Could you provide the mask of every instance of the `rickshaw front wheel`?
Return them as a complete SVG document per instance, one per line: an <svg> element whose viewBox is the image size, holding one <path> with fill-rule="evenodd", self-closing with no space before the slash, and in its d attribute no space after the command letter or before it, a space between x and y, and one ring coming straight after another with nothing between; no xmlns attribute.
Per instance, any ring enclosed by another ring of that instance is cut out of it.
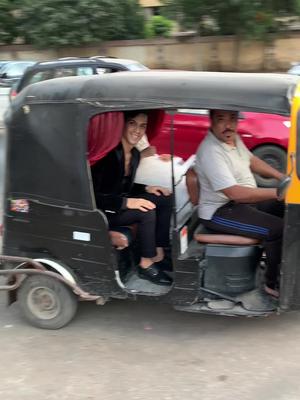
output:
<svg viewBox="0 0 300 400"><path fill-rule="evenodd" d="M72 320L76 313L78 305L77 297L75 295L70 289L61 282L52 277L39 275L34 275L26 278L22 284L18 291L18 301L23 315L31 324L37 327L45 329L58 329L66 325Z"/></svg>

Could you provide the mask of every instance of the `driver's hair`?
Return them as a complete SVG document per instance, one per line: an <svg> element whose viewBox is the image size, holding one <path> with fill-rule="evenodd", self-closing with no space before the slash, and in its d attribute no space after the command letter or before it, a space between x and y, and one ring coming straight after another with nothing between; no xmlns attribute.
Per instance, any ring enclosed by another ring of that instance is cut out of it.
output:
<svg viewBox="0 0 300 400"><path fill-rule="evenodd" d="M221 109L211 109L210 108L209 113L210 120L212 120L214 116L214 114L216 111L220 111ZM222 110L223 111L229 112L236 113L237 117L239 116L239 112L234 110Z"/></svg>

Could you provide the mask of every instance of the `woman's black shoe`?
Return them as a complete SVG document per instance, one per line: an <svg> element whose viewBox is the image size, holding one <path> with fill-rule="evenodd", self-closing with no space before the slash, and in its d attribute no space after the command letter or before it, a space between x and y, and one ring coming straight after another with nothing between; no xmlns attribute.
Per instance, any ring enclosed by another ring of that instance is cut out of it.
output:
<svg viewBox="0 0 300 400"><path fill-rule="evenodd" d="M164 258L164 259L160 261L155 263L155 264L161 271L172 272L173 270L172 264L171 260Z"/></svg>
<svg viewBox="0 0 300 400"><path fill-rule="evenodd" d="M154 264L151 265L151 266L147 268L143 268L139 266L137 268L138 272L138 276L142 279L148 280L155 284L160 285L168 286L172 284L172 279L166 274L162 271Z"/></svg>

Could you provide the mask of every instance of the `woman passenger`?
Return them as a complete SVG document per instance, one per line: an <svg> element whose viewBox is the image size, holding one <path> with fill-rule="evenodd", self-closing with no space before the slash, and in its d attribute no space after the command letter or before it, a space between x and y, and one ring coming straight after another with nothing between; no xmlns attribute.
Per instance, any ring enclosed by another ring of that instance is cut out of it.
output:
<svg viewBox="0 0 300 400"><path fill-rule="evenodd" d="M135 174L140 160L140 153L135 147L146 131L148 117L146 111L132 111L125 113L125 124L121 141L117 147L112 150L103 158L91 167L94 188L97 207L104 211L109 223L109 228L113 230L118 227L138 223L138 235L141 251L141 258L137 268L139 277L160 285L170 285L173 280L163 271L170 267L165 261L164 247L169 247L169 235L172 201L169 190L158 186L148 186L134 183Z"/></svg>

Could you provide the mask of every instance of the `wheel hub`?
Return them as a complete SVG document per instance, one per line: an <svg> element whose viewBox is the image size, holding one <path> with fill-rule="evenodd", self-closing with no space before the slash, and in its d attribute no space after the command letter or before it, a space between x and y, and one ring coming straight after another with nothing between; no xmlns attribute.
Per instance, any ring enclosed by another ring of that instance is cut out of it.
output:
<svg viewBox="0 0 300 400"><path fill-rule="evenodd" d="M58 297L54 291L49 288L45 287L35 287L37 288L32 288L28 294L28 306L32 313L37 317L41 319L51 319L56 317L59 313L61 309L61 305Z"/></svg>
<svg viewBox="0 0 300 400"><path fill-rule="evenodd" d="M279 159L274 156L270 154L271 155L266 155L263 159L263 160L274 168L280 171L284 170L283 169L283 166Z"/></svg>

